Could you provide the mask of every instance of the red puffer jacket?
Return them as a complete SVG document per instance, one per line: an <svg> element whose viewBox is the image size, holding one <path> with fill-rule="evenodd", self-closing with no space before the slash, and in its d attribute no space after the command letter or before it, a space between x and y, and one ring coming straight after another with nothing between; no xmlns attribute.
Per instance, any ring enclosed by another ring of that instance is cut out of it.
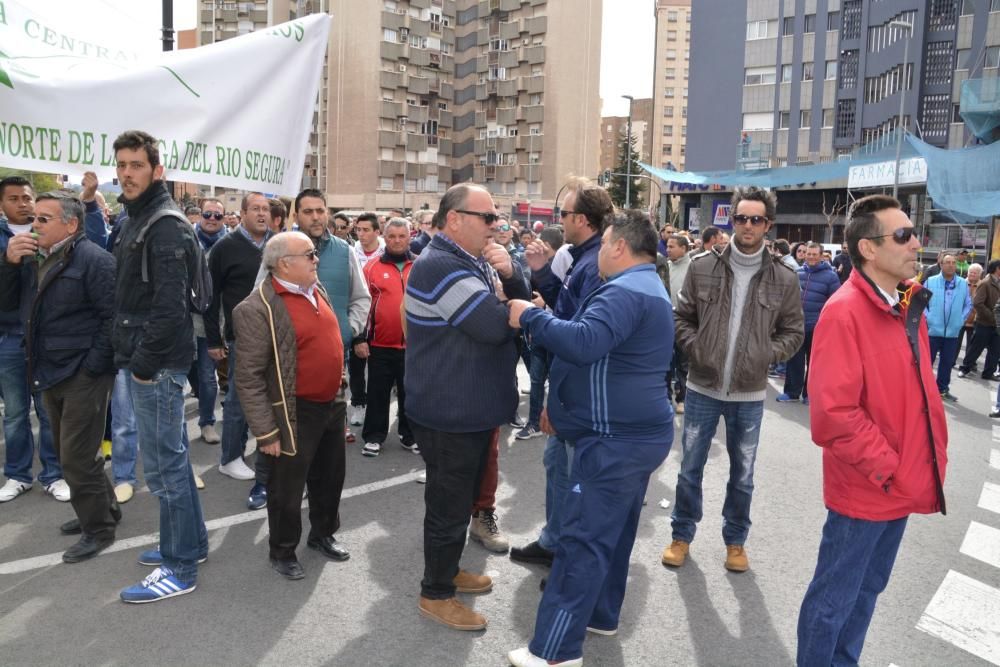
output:
<svg viewBox="0 0 1000 667"><path fill-rule="evenodd" d="M407 253L407 258L401 270L386 254L365 264L363 271L371 296L371 305L367 325L367 340L370 346L402 349L406 347L401 315L401 307L405 292L405 288L413 262L413 256Z"/></svg>
<svg viewBox="0 0 1000 667"><path fill-rule="evenodd" d="M808 391L810 399L812 440L823 448L824 498L827 508L849 517L874 521L894 520L915 513L946 512L942 485L947 461L947 423L931 366L927 328L923 313L931 293L915 282L903 285L910 290L901 313L890 307L863 273L856 269L842 288L832 296L823 309L814 334Z"/></svg>

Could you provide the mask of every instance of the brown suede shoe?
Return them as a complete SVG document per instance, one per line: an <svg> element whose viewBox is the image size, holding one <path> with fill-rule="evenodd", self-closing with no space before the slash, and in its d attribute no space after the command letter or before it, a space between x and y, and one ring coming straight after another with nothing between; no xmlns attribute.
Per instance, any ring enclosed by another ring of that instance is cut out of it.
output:
<svg viewBox="0 0 1000 667"><path fill-rule="evenodd" d="M737 572L746 572L749 568L748 558L743 545L726 545L727 555L725 563L725 568L730 571Z"/></svg>
<svg viewBox="0 0 1000 667"><path fill-rule="evenodd" d="M420 597L419 610L422 615L453 629L464 631L476 631L486 629L488 620L482 615L477 613L465 606L454 597L440 600L434 600Z"/></svg>
<svg viewBox="0 0 1000 667"><path fill-rule="evenodd" d="M476 575L463 570L460 570L458 575L454 578L453 582L458 593L485 593L491 591L492 587L492 581L490 577L485 575Z"/></svg>
<svg viewBox="0 0 1000 667"><path fill-rule="evenodd" d="M679 540L673 540L669 546L664 551L661 558L661 562L665 565L675 567L679 567L683 565L689 552L690 543Z"/></svg>

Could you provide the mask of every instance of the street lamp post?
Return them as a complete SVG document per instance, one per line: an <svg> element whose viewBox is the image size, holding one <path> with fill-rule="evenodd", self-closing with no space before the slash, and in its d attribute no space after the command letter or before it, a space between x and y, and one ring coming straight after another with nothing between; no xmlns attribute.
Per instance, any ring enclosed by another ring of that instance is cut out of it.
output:
<svg viewBox="0 0 1000 667"><path fill-rule="evenodd" d="M532 225L531 217L532 199L531 200L532 192L531 184L532 168L532 155L533 151L534 135L529 129L528 163L527 184L528 197L527 202L527 228L530 229Z"/></svg>
<svg viewBox="0 0 1000 667"><path fill-rule="evenodd" d="M407 116L401 116L399 119L400 127L403 137L404 152L403 167L404 165L402 184L402 202L401 206L403 214L405 215L406 193L406 185L408 161L407 150L408 152L408 139L406 125L408 120Z"/></svg>
<svg viewBox="0 0 1000 667"><path fill-rule="evenodd" d="M629 95L622 95L622 97L629 100L629 108L627 126L626 157L626 173L627 177L626 184L625 209L631 209L631 144L632 128L633 96Z"/></svg>
<svg viewBox="0 0 1000 667"><path fill-rule="evenodd" d="M902 131L897 138L895 161L893 191L893 197L898 199L899 173L902 143L906 134L906 127L903 122L908 81L907 72L909 47L913 32L913 24L901 21L891 21L889 26L907 30L906 40L904 44L904 53L900 78L900 100L898 120L899 127Z"/></svg>

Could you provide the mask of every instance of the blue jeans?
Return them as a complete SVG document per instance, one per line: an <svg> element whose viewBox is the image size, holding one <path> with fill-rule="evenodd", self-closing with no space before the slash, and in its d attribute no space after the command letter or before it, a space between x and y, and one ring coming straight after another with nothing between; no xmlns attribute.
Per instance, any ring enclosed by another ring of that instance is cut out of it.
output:
<svg viewBox="0 0 1000 667"><path fill-rule="evenodd" d="M184 427L184 390L188 368L159 371L150 383L137 382L130 374L129 383L142 450L145 480L152 494L160 499L160 548L164 565L172 570L181 582L192 583L197 579L197 560L207 554L208 542L199 498L196 489L187 446L182 434Z"/></svg>
<svg viewBox="0 0 1000 667"><path fill-rule="evenodd" d="M215 363L208 353L207 339L200 336L197 340L197 364L199 415L199 426L214 425L216 421L215 408L218 392L218 383Z"/></svg>
<svg viewBox="0 0 1000 667"><path fill-rule="evenodd" d="M726 425L726 445L730 463L730 472L722 514L723 518L722 535L726 545L744 545L750 528L750 510L753 488L753 474L763 410L763 401L737 402L724 402L709 397L689 389L687 396L682 443L682 460L676 488L672 525L673 539L691 543L694 538L697 524L703 516L702 478L709 451L720 417L724 417Z"/></svg>
<svg viewBox="0 0 1000 667"><path fill-rule="evenodd" d="M811 348L813 336L813 329L805 332L803 343L793 356L786 363L786 375L783 392L792 398L808 397L808 366L811 362Z"/></svg>
<svg viewBox="0 0 1000 667"><path fill-rule="evenodd" d="M932 336L929 338L931 361L932 365L940 352L936 379L938 391L942 393L946 392L950 389L951 370L957 358L959 350L959 337L952 338Z"/></svg>
<svg viewBox="0 0 1000 667"><path fill-rule="evenodd" d="M816 570L802 604L798 621L797 665L801 666L824 665L857 665L878 596L887 585L907 522L907 517L891 521L876 522L850 518L829 510L823 529Z"/></svg>
<svg viewBox="0 0 1000 667"><path fill-rule="evenodd" d="M138 434L129 383L130 372L126 369L120 369L116 378L111 400L112 442L112 468L115 486L126 483L136 486L136 463L138 455Z"/></svg>
<svg viewBox="0 0 1000 667"><path fill-rule="evenodd" d="M0 334L0 397L4 402L3 429L6 452L4 476L28 484L33 482L32 466L35 448L35 443L30 421L30 407L33 399L39 423L39 456L41 471L38 477L40 483L47 485L62 478L62 470L57 457L49 419L44 409L40 393L30 394L27 379L27 368L21 336Z"/></svg>
<svg viewBox="0 0 1000 667"><path fill-rule="evenodd" d="M546 523L538 538L539 545L550 551L555 551L562 530L564 501L569 488L569 481L574 453L573 445L555 436L549 436L543 454L543 463L546 473Z"/></svg>
<svg viewBox="0 0 1000 667"><path fill-rule="evenodd" d="M530 385L528 425L538 428L540 420L540 416L544 406L545 392L545 382L549 372L549 364L548 353L539 345L530 345L530 363L529 367Z"/></svg>
<svg viewBox="0 0 1000 667"><path fill-rule="evenodd" d="M236 344L234 340L227 342L228 352L228 375L229 389L226 394L223 404L223 431L221 435L221 464L226 464L243 457L248 437L248 425L239 399L234 377L237 360L236 355Z"/></svg>

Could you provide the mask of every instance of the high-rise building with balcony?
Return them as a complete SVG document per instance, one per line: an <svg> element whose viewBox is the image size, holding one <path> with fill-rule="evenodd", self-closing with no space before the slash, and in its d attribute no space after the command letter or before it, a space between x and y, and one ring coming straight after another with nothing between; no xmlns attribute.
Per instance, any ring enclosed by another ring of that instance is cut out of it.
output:
<svg viewBox="0 0 1000 667"><path fill-rule="evenodd" d="M656 0L655 11L654 77L650 159L650 164L660 168L672 166L677 170L683 170L687 167L686 156L686 141L688 124L689 56L691 36L691 0Z"/></svg>

